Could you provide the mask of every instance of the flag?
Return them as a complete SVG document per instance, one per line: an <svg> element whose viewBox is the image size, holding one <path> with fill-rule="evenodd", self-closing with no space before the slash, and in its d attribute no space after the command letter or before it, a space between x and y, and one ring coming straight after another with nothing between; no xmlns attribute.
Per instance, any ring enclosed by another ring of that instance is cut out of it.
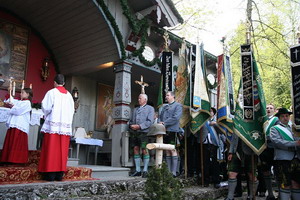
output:
<svg viewBox="0 0 300 200"><path fill-rule="evenodd" d="M167 103L165 99L165 96L168 91L172 91L174 90L173 73L173 53L170 51L166 51L162 52L162 59L161 76L161 80L158 97L158 107L162 106L165 103Z"/></svg>
<svg viewBox="0 0 300 200"><path fill-rule="evenodd" d="M268 119L266 113L266 104L263 91L261 79L258 70L256 62L252 53L250 45L241 45L241 52L242 74L239 89L238 96L235 113L235 116L233 120L234 124L234 133L238 135L258 156L266 147L265 134Z"/></svg>
<svg viewBox="0 0 300 200"><path fill-rule="evenodd" d="M201 44L201 49L199 44L197 44L196 47L196 60L194 76L192 84L193 88L192 89L193 92L192 97L192 101L190 109L191 117L192 117L191 122L190 128L192 133L195 134L205 123L210 117L210 105L207 88L204 63L204 53L203 44Z"/></svg>
<svg viewBox="0 0 300 200"><path fill-rule="evenodd" d="M187 99L189 99L188 88L189 90L189 77L188 68L187 49L185 41L184 40L179 51L179 56L178 67L176 76L175 87L175 91L176 101L182 104L183 105L182 116L180 120L180 127L184 127L190 120L189 105L189 103Z"/></svg>
<svg viewBox="0 0 300 200"><path fill-rule="evenodd" d="M217 91L217 121L221 131L225 134L226 134L228 139L231 140L231 135L233 132L233 116L234 108L233 91L233 87L231 71L230 60L229 56L226 56L223 54L219 56L218 57L217 79L218 84Z"/></svg>

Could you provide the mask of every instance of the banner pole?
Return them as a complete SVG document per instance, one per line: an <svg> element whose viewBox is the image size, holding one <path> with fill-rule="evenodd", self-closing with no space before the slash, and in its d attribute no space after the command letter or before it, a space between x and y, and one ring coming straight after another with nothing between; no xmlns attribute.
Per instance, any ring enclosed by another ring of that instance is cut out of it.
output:
<svg viewBox="0 0 300 200"><path fill-rule="evenodd" d="M204 170L203 166L204 168L203 159L203 136L201 132L200 133L200 153L201 159L200 157L201 163L201 178L202 188L204 185ZM199 132L201 130L200 128Z"/></svg>
<svg viewBox="0 0 300 200"><path fill-rule="evenodd" d="M254 162L254 156L256 155L252 154L251 158L252 162L252 183L250 187L250 188L252 191L252 199L255 200L256 200L255 187L254 189L255 185L255 181L254 183L255 177Z"/></svg>
<svg viewBox="0 0 300 200"><path fill-rule="evenodd" d="M184 140L184 146L185 144L184 153L185 157L183 158L185 159L184 162L185 179L187 179L187 173L188 169L187 164L187 128L185 128L186 130L185 129Z"/></svg>

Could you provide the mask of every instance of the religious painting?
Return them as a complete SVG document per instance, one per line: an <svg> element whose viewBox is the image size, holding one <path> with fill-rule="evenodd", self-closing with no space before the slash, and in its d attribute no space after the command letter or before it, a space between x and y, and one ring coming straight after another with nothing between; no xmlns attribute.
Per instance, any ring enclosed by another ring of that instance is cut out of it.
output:
<svg viewBox="0 0 300 200"><path fill-rule="evenodd" d="M9 80L12 76L12 80L16 81L16 89L20 89L22 82L25 78L26 69L27 63L28 45L29 29L20 25L14 24L10 22L0 19L0 74L5 81L1 87L6 89L9 85Z"/></svg>
<svg viewBox="0 0 300 200"><path fill-rule="evenodd" d="M113 98L114 90L112 86L110 86L98 83L97 90L97 102L96 121L96 125L95 129L99 131L105 131L110 134L114 121L112 116L113 106L114 108Z"/></svg>

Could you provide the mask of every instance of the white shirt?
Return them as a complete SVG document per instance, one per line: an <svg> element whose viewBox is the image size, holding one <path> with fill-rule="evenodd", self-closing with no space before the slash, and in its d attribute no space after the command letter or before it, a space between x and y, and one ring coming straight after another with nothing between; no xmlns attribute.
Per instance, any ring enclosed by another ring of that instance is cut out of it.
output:
<svg viewBox="0 0 300 200"><path fill-rule="evenodd" d="M43 100L42 101L42 109L44 113L45 121L42 127L41 132L52 134L67 135L71 136L72 134L72 123L74 111L74 101L71 95L67 90L66 94L60 92L57 88L53 88L47 92Z"/></svg>
<svg viewBox="0 0 300 200"><path fill-rule="evenodd" d="M29 132L30 122L30 118L31 104L29 100L19 100L13 99L12 102L14 105L10 110L9 114L10 114L7 120L6 125L9 128L16 128L28 134Z"/></svg>

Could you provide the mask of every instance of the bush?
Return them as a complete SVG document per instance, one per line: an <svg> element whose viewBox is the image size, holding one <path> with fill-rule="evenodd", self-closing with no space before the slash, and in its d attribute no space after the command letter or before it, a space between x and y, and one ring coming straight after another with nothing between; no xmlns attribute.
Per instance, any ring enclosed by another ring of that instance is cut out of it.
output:
<svg viewBox="0 0 300 200"><path fill-rule="evenodd" d="M167 166L165 162L164 161L161 168L157 168L153 167L149 172L145 187L145 191L146 195L145 199L150 200L180 200L182 195L181 185L178 179L174 178L172 174L169 171Z"/></svg>

